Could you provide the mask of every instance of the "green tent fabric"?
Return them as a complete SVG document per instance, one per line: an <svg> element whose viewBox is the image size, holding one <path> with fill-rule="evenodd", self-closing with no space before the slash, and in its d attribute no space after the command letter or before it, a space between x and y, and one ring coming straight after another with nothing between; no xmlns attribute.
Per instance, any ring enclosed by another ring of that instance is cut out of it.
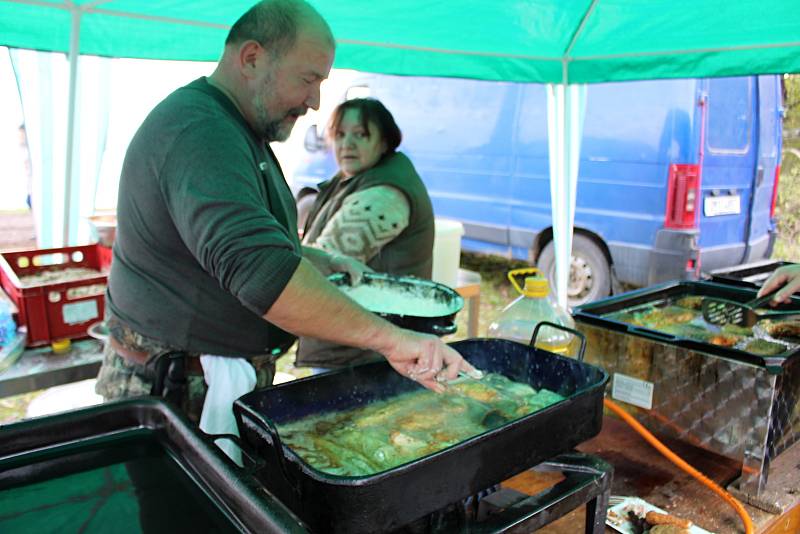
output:
<svg viewBox="0 0 800 534"><path fill-rule="evenodd" d="M393 74L447 76L539 83L585 83L656 78L722 76L800 71L800 20L797 2L782 0L651 0L636 2L628 0L311 0L329 22L339 43L335 67ZM83 54L158 59L217 60L228 28L253 2L249 0L0 0L0 45L43 50L69 52L72 23L80 20L79 52Z"/></svg>

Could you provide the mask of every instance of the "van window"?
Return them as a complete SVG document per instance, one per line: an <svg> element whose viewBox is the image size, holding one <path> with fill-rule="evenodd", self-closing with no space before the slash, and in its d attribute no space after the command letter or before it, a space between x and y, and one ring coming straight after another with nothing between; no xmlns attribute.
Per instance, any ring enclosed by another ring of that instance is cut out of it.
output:
<svg viewBox="0 0 800 534"><path fill-rule="evenodd" d="M752 78L711 78L709 82L707 137L707 142L709 150L714 153L743 154L748 151L752 118L752 102L753 92ZM714 124L713 128L708 127L709 124Z"/></svg>

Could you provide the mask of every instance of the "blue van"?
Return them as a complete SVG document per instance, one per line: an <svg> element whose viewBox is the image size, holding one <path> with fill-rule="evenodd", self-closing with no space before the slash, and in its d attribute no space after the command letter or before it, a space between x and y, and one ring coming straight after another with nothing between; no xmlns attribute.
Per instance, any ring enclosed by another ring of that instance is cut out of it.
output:
<svg viewBox="0 0 800 534"><path fill-rule="evenodd" d="M782 85L780 76L642 81L588 85L581 153L569 293L572 306L608 295L619 282L640 287L670 279L697 278L699 273L770 257L775 236L774 211L779 174L782 128ZM362 74L340 98L368 95L380 99L393 114L403 133L401 149L410 157L428 188L437 216L459 220L465 227L462 249L535 262L553 279L554 257L551 221L546 98L544 85L453 79ZM325 124L318 124L306 131L304 157L297 165L291 182L302 213L313 198L315 185L336 173L335 161L320 137Z"/></svg>

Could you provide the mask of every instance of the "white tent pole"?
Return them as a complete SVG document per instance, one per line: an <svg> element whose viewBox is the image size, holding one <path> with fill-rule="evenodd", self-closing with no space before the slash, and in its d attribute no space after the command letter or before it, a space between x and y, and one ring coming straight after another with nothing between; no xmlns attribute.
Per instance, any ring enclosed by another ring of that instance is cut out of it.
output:
<svg viewBox="0 0 800 534"><path fill-rule="evenodd" d="M585 85L563 84L547 84L549 162L550 166L551 208L553 227L553 239L555 251L555 293L560 306L566 309L568 304L568 284L571 262L572 235L574 223L580 148L582 134L586 92Z"/></svg>
<svg viewBox="0 0 800 534"><path fill-rule="evenodd" d="M564 99L566 86L562 84L547 84L548 126L548 138L551 202L551 212L555 252L554 256L555 264L555 285L554 290L559 302L562 306L566 303L567 278L565 274L568 270L559 254L564 242L569 236L564 236L563 215L566 204L566 200L563 195L565 178L564 129Z"/></svg>
<svg viewBox="0 0 800 534"><path fill-rule="evenodd" d="M559 304L563 309L568 309L568 283L571 266L571 254L576 202L577 180L584 113L586 90L585 85L570 84L569 71L572 50L594 12L598 0L592 0L563 54L561 65L562 69L562 79L560 84L547 84L548 131L551 197L551 210L554 248L556 295Z"/></svg>
<svg viewBox="0 0 800 534"><path fill-rule="evenodd" d="M70 246L70 229L73 163L74 142L75 114L77 95L77 70L79 55L81 12L78 7L70 3L73 8L71 12L71 26L69 60L70 67L69 74L68 107L67 123L66 156L64 188L64 203L63 246Z"/></svg>

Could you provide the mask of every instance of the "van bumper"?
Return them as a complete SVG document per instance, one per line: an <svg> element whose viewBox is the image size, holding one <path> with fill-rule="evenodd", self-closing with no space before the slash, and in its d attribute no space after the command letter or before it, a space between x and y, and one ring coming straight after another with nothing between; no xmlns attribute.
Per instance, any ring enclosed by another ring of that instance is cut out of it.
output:
<svg viewBox="0 0 800 534"><path fill-rule="evenodd" d="M697 242L699 231L695 229L687 230L662 229L657 232L654 246L650 254L650 261L647 279L647 284L650 285L672 280L695 279L699 277L700 262L701 258Z"/></svg>
<svg viewBox="0 0 800 534"><path fill-rule="evenodd" d="M663 229L657 232L654 249L651 250L647 284L650 285L671 280L694 279L699 277L701 268L705 272L769 258L773 249L776 236L774 231L750 242L750 249L746 251L743 243L701 249L697 246L698 230L673 230Z"/></svg>
<svg viewBox="0 0 800 534"><path fill-rule="evenodd" d="M776 236L775 232L771 231L769 233L750 242L750 248L746 251L742 242L735 245L720 247L715 247L712 249L702 249L700 257L703 272L708 272L754 262L769 258L771 255Z"/></svg>
<svg viewBox="0 0 800 534"><path fill-rule="evenodd" d="M773 252L775 243L777 236L777 228L774 228L768 231L768 244L765 252L763 257L766 259L771 257Z"/></svg>

